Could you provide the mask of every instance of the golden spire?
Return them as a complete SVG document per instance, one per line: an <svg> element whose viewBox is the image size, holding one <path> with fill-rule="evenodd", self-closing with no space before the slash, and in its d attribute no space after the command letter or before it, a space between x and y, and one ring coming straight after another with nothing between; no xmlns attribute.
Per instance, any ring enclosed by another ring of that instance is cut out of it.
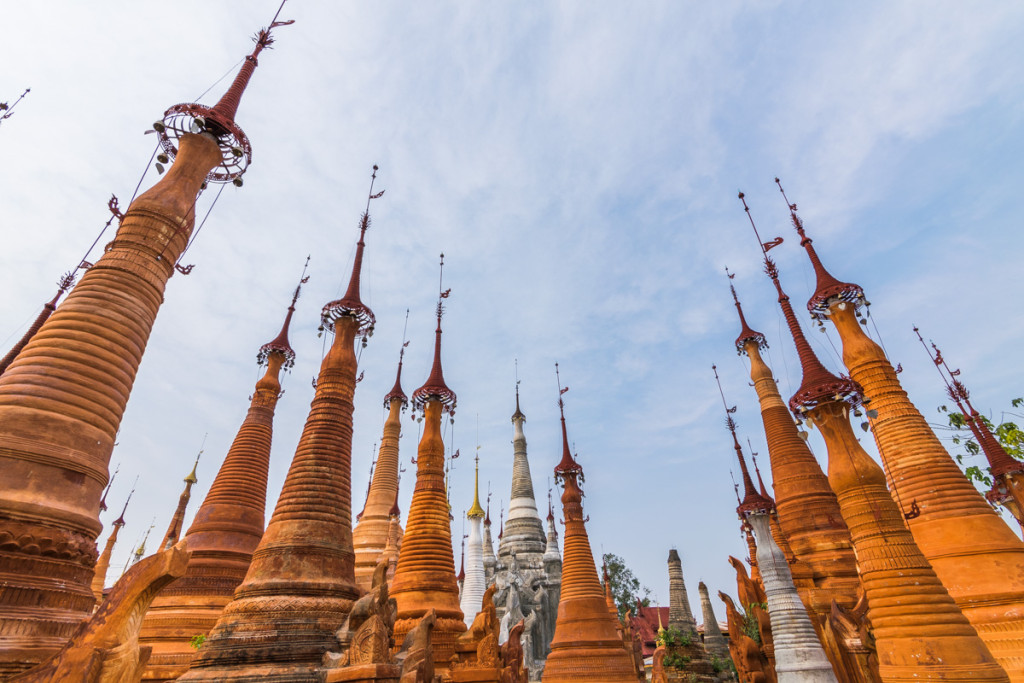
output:
<svg viewBox="0 0 1024 683"><path fill-rule="evenodd" d="M483 518L486 514L480 504L479 497L479 451L480 447L478 444L477 449L477 453L475 457L475 472L474 499L473 504L466 514L466 518Z"/></svg>

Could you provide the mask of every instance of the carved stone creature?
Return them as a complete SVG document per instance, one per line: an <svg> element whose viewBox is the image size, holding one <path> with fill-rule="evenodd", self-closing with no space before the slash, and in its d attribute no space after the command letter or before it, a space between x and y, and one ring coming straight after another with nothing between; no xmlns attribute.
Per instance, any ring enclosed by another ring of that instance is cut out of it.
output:
<svg viewBox="0 0 1024 683"><path fill-rule="evenodd" d="M324 663L329 669L347 665L370 664L388 664L392 663L391 650L394 643L393 632L397 610L395 600L389 597L387 580L388 560L378 562L374 571L370 591L355 602L351 611L343 625L336 633L340 646L340 653L326 653Z"/></svg>
<svg viewBox="0 0 1024 683"><path fill-rule="evenodd" d="M494 596L497 589L496 584L492 584L485 592L482 601L481 610L476 616L468 631L459 637L459 642L479 642L489 634L497 636L498 624Z"/></svg>
<svg viewBox="0 0 1024 683"><path fill-rule="evenodd" d="M190 555L186 539L168 549L146 558L135 565L114 585L107 598L89 620L81 624L67 644L50 658L31 670L7 680L19 683L40 683L57 680L78 683L119 683L139 680L151 653L151 647L139 647L138 636L142 620L153 599L162 588L185 573Z"/></svg>
<svg viewBox="0 0 1024 683"><path fill-rule="evenodd" d="M521 640L525 625L522 619L509 631L508 639L501 647L501 657L504 668L502 672L501 683L528 683L528 673L524 663L524 650Z"/></svg>
<svg viewBox="0 0 1024 683"><path fill-rule="evenodd" d="M435 612L432 608L406 636L397 658L402 667L400 683L434 683L435 679L432 645L432 633L436 620Z"/></svg>
<svg viewBox="0 0 1024 683"><path fill-rule="evenodd" d="M652 674L651 683L668 683L667 675L665 671L664 662L667 653L664 645L659 645L654 652L652 660Z"/></svg>
<svg viewBox="0 0 1024 683"><path fill-rule="evenodd" d="M725 602L729 632L729 649L739 677L740 683L775 683L776 679L774 670L758 643L746 634L744 617L737 609L731 598L720 591L718 596ZM761 626L759 622L759 638Z"/></svg>

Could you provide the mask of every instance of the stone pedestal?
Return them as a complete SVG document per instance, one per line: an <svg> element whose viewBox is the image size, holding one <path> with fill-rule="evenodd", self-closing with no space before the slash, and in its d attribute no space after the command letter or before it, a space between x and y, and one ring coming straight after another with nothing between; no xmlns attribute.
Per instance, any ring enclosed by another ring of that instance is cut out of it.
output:
<svg viewBox="0 0 1024 683"><path fill-rule="evenodd" d="M401 675L401 667L391 664L372 663L355 665L327 671L324 681L329 683L398 683Z"/></svg>

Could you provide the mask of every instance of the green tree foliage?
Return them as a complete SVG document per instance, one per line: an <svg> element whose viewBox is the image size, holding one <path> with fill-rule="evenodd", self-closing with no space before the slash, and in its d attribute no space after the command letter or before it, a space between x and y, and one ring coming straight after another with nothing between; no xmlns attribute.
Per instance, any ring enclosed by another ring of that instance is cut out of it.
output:
<svg viewBox="0 0 1024 683"><path fill-rule="evenodd" d="M612 553L607 553L602 556L603 561L606 566L613 596L620 618L624 618L626 611L634 611L638 600L645 607L650 605L649 597L651 592L646 586L641 586L640 582L626 565L624 559Z"/></svg>
<svg viewBox="0 0 1024 683"><path fill-rule="evenodd" d="M953 432L952 441L958 448L953 454L959 464L965 465L964 459L983 455L981 448L970 429L963 414L955 411L951 411L945 406L939 406L939 412L947 416L949 430ZM1024 460L1024 431L1014 422L1004 421L996 425L983 415L979 418L984 422L1010 456L1019 460ZM992 484L989 468L982 458L982 465L970 464L965 466L965 472L969 479L979 482L989 488ZM1024 404L1024 398L1016 398L1011 401L1012 408L1021 408Z"/></svg>

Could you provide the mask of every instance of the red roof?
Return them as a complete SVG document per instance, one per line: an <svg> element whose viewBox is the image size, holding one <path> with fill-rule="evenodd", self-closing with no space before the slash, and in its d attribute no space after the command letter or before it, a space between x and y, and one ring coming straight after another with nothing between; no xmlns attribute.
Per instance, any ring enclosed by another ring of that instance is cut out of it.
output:
<svg viewBox="0 0 1024 683"><path fill-rule="evenodd" d="M659 614L661 625L667 627L669 615L669 607L646 607L638 604L635 612L631 617L631 623L634 633L638 635L641 641L642 651L644 657L652 656L657 646L656 642L659 625Z"/></svg>

